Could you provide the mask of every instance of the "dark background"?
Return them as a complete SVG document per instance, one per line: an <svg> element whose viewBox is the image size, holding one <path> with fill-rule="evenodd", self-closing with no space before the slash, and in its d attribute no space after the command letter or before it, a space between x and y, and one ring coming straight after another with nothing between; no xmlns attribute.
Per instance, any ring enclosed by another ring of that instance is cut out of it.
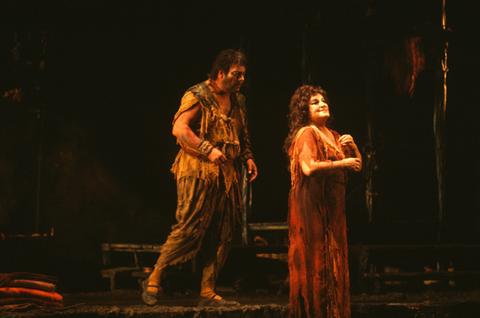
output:
<svg viewBox="0 0 480 318"><path fill-rule="evenodd" d="M90 289L102 265L100 243L163 243L175 219L176 187L170 169L178 149L171 131L171 123L185 89L206 79L215 55L225 48L242 49L249 59L246 82L243 89L247 102L250 135L259 175L253 186L252 222L286 222L289 185L288 161L282 149L288 130L286 117L290 98L296 88L307 82L322 86L328 93L334 119L332 127L341 134L350 133L360 148L367 142L367 92L373 99L373 140L378 168L374 173L373 186L377 195L374 199L373 222L369 223L365 200L365 179L362 174L350 175L347 201L350 244L431 243L437 240L438 199L433 128L434 97L443 45L448 40L448 89L445 150L446 224L441 241L449 243L477 243L480 239L479 150L476 99L479 65L476 48L480 31L475 0L458 4L447 0L447 33L441 30L441 0L409 1L290 1L73 1L2 1L1 9L0 93L7 92L0 102L0 232L6 235L1 243L0 271L39 271L58 276L70 282L69 289ZM419 73L413 97L395 89L392 74L385 71L384 62L390 57L388 49L413 36L421 37L426 69ZM46 239L15 238L14 235L50 234L52 228L55 235ZM13 101L12 92L20 87L23 93L19 101ZM41 152L40 189L38 194L38 159Z"/></svg>

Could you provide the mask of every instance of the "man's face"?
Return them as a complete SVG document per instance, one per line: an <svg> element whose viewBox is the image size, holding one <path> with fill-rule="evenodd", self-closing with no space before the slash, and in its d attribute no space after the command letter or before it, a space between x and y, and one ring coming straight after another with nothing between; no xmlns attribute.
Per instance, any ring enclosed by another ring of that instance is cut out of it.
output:
<svg viewBox="0 0 480 318"><path fill-rule="evenodd" d="M229 71L226 75L222 72L220 72L221 84L221 89L228 93L234 93L239 91L244 81L245 71L245 67L237 64L231 67Z"/></svg>

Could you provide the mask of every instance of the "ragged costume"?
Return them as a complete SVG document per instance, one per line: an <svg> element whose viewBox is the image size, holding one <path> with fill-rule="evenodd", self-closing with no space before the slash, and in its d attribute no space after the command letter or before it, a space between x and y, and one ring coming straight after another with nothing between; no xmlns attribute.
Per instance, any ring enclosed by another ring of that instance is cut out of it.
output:
<svg viewBox="0 0 480 318"><path fill-rule="evenodd" d="M240 207L240 165L253 157L250 148L250 142L246 126L245 109L245 98L239 93L231 94L231 110L229 116L222 114L209 80L189 88L182 99L180 107L174 118L174 124L180 115L198 105L201 109L201 115L197 122L191 128L200 139L207 141L222 152L229 161L221 165L214 164L197 149L193 149L178 139L181 148L172 167L177 183L177 203L176 218L178 222L172 227L172 231L163 247L155 269L162 269L168 266L185 262L201 251L204 267L202 286L208 286L213 290L219 272L224 263L232 242L234 230Z"/></svg>
<svg viewBox="0 0 480 318"><path fill-rule="evenodd" d="M324 140L318 128L312 125L299 130L289 150L292 183L289 198L289 250L288 257L290 276L290 317L329 318L350 318L350 304L345 205L345 191L347 179L347 172L343 170L337 170L332 174L326 177L318 176L306 176L303 172L298 159L304 147L309 147L314 161L331 162L350 157L349 153L343 151L339 141L339 134L332 130L336 143L336 147Z"/></svg>

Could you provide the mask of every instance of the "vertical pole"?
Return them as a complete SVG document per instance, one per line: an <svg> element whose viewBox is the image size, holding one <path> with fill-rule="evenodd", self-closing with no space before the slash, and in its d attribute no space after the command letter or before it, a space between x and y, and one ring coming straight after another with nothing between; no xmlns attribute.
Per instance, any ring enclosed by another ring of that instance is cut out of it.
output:
<svg viewBox="0 0 480 318"><path fill-rule="evenodd" d="M441 62L443 87L441 95L441 98L437 98L435 105L433 122L434 120L434 126L435 146L438 190L439 210L439 225L437 235L437 244L442 240L442 233L445 226L445 209L444 186L444 149L445 119L447 96L447 74L448 70L447 63L447 59L448 41L445 39ZM444 36L447 30L446 27L446 10L445 8L446 0L442 0L442 31Z"/></svg>
<svg viewBox="0 0 480 318"><path fill-rule="evenodd" d="M41 110L37 109L36 111L38 120L40 121L40 131L38 137L38 147L37 170L37 174L36 197L36 216L35 229L35 233L40 233L41 213L40 202L41 190L41 172L43 152L42 146L43 138L43 126L44 122L43 115Z"/></svg>
<svg viewBox="0 0 480 318"><path fill-rule="evenodd" d="M303 85L307 85L311 84L311 78L309 70L308 60L307 43L307 38L308 22L305 22L303 33L302 54L302 59L301 63L302 75Z"/></svg>
<svg viewBox="0 0 480 318"><path fill-rule="evenodd" d="M247 173L246 168L242 165L242 241L243 245L249 245L248 220L248 215L250 214L252 201L251 196L251 183L246 181Z"/></svg>
<svg viewBox="0 0 480 318"><path fill-rule="evenodd" d="M241 167L242 188L241 197L241 211L242 233L242 245L249 245L249 235L248 218L251 212L251 206L252 202L251 197L251 183L246 181L247 175L247 170L243 164ZM248 56L248 52L249 44L246 39L243 33L240 36L239 46L239 50ZM245 94L247 96L247 100L249 100L248 95L249 97L248 83L246 82L244 86L246 91ZM248 129L248 116L244 119Z"/></svg>
<svg viewBox="0 0 480 318"><path fill-rule="evenodd" d="M366 180L366 187L365 191L366 199L366 204L368 215L368 219L370 223L373 219L373 199L374 195L373 188L373 172L376 168L376 164L374 158L373 139L372 112L372 95L371 91L372 87L372 76L370 71L367 77L366 93L367 123L367 135L368 139L367 143L364 148L364 152L367 156L364 169L363 169Z"/></svg>

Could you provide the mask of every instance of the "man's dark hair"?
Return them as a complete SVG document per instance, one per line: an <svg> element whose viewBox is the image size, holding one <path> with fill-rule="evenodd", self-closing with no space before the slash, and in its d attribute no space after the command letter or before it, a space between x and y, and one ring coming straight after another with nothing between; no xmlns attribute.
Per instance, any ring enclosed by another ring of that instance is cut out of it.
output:
<svg viewBox="0 0 480 318"><path fill-rule="evenodd" d="M223 71L226 76L233 65L241 65L247 68L247 60L244 54L238 51L232 49L228 49L219 53L215 59L213 63L212 68L208 76L209 80L213 80L217 79L219 71Z"/></svg>

